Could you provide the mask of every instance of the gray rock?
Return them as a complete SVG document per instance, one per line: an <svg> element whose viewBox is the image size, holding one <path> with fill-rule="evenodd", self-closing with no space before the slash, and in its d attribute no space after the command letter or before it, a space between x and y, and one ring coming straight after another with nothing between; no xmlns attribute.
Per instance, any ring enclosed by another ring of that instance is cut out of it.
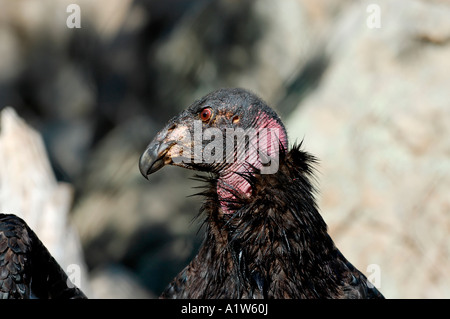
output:
<svg viewBox="0 0 450 319"><path fill-rule="evenodd" d="M88 274L79 237L69 214L73 198L74 191L72 185L65 183L57 182L50 165L47 153L40 134L19 117L13 108L7 107L0 112L0 180L0 213L14 214L22 218L37 235L55 259L66 272L71 280L89 296L90 291Z"/></svg>
<svg viewBox="0 0 450 319"><path fill-rule="evenodd" d="M450 50L450 7L443 2L431 3L423 1L376 1L381 9L381 28L370 29L366 23L370 14L365 10L373 2L367 1L356 3L343 12L333 26L327 48L330 63L317 88L303 100L287 123L292 141L304 139L304 148L320 157L319 175L320 185L319 206L337 244L354 264L370 276L369 265L374 264L379 266L381 276L380 289L386 297L409 298L450 297L450 277L446 270L450 265L450 252L448 248L448 230L450 226L450 156L450 107L450 92L447 87Z"/></svg>

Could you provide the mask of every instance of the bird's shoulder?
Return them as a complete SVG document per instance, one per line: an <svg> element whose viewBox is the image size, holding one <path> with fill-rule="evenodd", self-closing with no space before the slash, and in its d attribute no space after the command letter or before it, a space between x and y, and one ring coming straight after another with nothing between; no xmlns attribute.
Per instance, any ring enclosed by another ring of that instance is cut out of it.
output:
<svg viewBox="0 0 450 319"><path fill-rule="evenodd" d="M20 218L14 215L0 214L0 298L28 298L30 293L29 287L30 279L26 274L26 270L30 263L29 256L31 250L32 240L25 222Z"/></svg>
<svg viewBox="0 0 450 319"><path fill-rule="evenodd" d="M338 255L336 259L343 267L342 277L341 294L340 298L351 299L384 299L384 297L362 272L355 267L338 251Z"/></svg>

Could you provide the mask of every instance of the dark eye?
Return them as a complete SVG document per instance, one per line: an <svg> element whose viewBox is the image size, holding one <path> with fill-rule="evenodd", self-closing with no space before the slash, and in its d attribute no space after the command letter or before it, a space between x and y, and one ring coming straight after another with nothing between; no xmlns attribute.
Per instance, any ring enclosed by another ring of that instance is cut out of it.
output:
<svg viewBox="0 0 450 319"><path fill-rule="evenodd" d="M202 109L199 115L201 120L204 122L208 121L211 117L212 113L212 111L210 107L205 107L207 108Z"/></svg>

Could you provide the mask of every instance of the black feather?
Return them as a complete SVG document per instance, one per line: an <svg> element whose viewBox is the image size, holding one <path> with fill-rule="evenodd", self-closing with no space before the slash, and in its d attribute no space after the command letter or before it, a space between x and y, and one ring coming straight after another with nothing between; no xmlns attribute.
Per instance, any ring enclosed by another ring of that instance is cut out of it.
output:
<svg viewBox="0 0 450 319"><path fill-rule="evenodd" d="M200 193L206 200L201 211L205 219L206 233L203 245L195 258L169 286L162 294L162 298L345 298L349 297L382 298L377 289L368 286L366 277L356 269L346 260L335 246L327 231L327 226L318 211L314 197L315 189L311 181L313 177L315 158L309 154L300 150L301 143L294 146L289 153L280 152L280 170L272 175L263 175L256 172L244 175L251 184L253 192L250 199L233 192L237 199L234 203L236 210L233 214L221 214L217 193L217 179L214 175L197 178L209 185L208 189Z"/></svg>
<svg viewBox="0 0 450 319"><path fill-rule="evenodd" d="M35 234L22 219L14 215L0 214L0 298L19 299L26 299L31 297L59 299L68 298L87 298L77 287L68 287L68 278L63 270Z"/></svg>

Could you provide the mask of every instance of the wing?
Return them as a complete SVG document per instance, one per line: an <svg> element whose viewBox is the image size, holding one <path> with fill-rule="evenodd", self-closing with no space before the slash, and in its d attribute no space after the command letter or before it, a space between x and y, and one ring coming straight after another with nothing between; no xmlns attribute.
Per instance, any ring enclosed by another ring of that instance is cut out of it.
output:
<svg viewBox="0 0 450 319"><path fill-rule="evenodd" d="M11 298L30 298L30 286L31 280L30 275L26 272L31 268L29 258L31 250L31 240L27 233L25 228L19 225L19 220L9 215L1 215L0 222L0 298L4 299Z"/></svg>
<svg viewBox="0 0 450 319"><path fill-rule="evenodd" d="M86 298L83 292L72 284L63 270L36 235L23 220L14 215L0 214L0 299L25 299L34 297L41 298Z"/></svg>
<svg viewBox="0 0 450 319"><path fill-rule="evenodd" d="M184 270L177 275L174 279L165 289L160 296L160 299L170 299L183 298L187 298L186 286L187 274L189 265Z"/></svg>
<svg viewBox="0 0 450 319"><path fill-rule="evenodd" d="M349 299L384 299L384 297L369 281L366 276L362 273L349 262L345 258L339 251L338 261L343 264L345 269L344 274L344 285L340 288L342 288L342 298Z"/></svg>

